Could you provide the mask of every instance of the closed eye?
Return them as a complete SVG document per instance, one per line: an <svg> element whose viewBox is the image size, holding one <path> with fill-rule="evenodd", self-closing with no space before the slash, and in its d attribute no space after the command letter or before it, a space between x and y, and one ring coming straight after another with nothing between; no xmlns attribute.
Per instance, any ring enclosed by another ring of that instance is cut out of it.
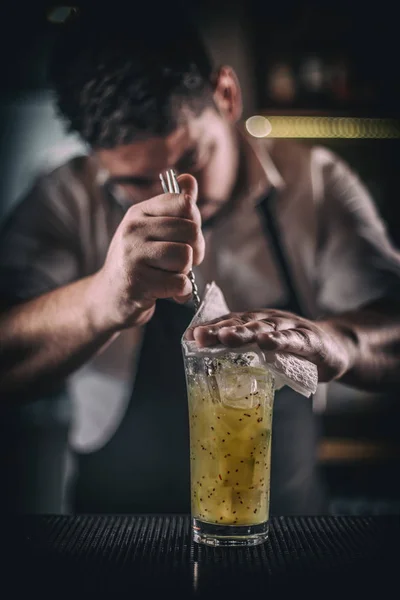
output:
<svg viewBox="0 0 400 600"><path fill-rule="evenodd" d="M154 185L158 181L151 178L131 176L117 176L109 179L109 183L112 185L132 186L139 187L148 187Z"/></svg>

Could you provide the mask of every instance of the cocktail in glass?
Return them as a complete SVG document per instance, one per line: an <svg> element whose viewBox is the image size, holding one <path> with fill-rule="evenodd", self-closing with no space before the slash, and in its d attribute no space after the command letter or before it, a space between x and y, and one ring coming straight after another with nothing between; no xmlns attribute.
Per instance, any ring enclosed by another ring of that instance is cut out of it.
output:
<svg viewBox="0 0 400 600"><path fill-rule="evenodd" d="M194 541L211 545L244 546L254 545L264 542L268 536L272 418L274 395L274 379L264 362L262 355L256 352L237 353L229 351L216 356L200 354L184 356L189 406L190 430L191 492L191 509Z"/></svg>

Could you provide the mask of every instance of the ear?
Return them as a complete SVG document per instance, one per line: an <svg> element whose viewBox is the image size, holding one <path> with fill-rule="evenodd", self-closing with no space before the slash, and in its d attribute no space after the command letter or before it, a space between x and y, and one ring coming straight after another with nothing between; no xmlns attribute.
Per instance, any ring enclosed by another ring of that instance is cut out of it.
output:
<svg viewBox="0 0 400 600"><path fill-rule="evenodd" d="M230 122L235 123L241 118L243 109L242 96L239 81L236 74L232 68L228 66L222 66L215 74L213 79L214 91L214 100L219 110Z"/></svg>

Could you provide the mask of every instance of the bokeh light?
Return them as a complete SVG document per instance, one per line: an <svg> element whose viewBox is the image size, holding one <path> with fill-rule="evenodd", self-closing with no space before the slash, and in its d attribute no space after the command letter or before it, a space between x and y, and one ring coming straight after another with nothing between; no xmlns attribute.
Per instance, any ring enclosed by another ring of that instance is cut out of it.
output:
<svg viewBox="0 0 400 600"><path fill-rule="evenodd" d="M246 124L247 131L254 137L261 138L266 137L270 134L272 127L270 122L265 116L256 115L247 119Z"/></svg>
<svg viewBox="0 0 400 600"><path fill-rule="evenodd" d="M269 118L259 115L247 118L246 125L248 133L254 137L260 138L264 137L277 138L322 138L327 139L331 138L344 139L400 139L400 124L397 120L389 119L326 117L284 116L267 115Z"/></svg>

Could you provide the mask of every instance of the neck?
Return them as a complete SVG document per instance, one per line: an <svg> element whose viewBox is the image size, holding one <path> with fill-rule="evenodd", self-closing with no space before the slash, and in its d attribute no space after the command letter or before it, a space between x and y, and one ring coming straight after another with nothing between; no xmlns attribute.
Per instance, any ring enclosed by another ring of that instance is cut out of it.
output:
<svg viewBox="0 0 400 600"><path fill-rule="evenodd" d="M231 212L237 204L240 198L246 190L247 169L245 153L241 141L239 133L233 126L231 131L232 139L232 177L231 184L224 200L221 204L221 208L209 218L203 220L203 230L211 226Z"/></svg>

